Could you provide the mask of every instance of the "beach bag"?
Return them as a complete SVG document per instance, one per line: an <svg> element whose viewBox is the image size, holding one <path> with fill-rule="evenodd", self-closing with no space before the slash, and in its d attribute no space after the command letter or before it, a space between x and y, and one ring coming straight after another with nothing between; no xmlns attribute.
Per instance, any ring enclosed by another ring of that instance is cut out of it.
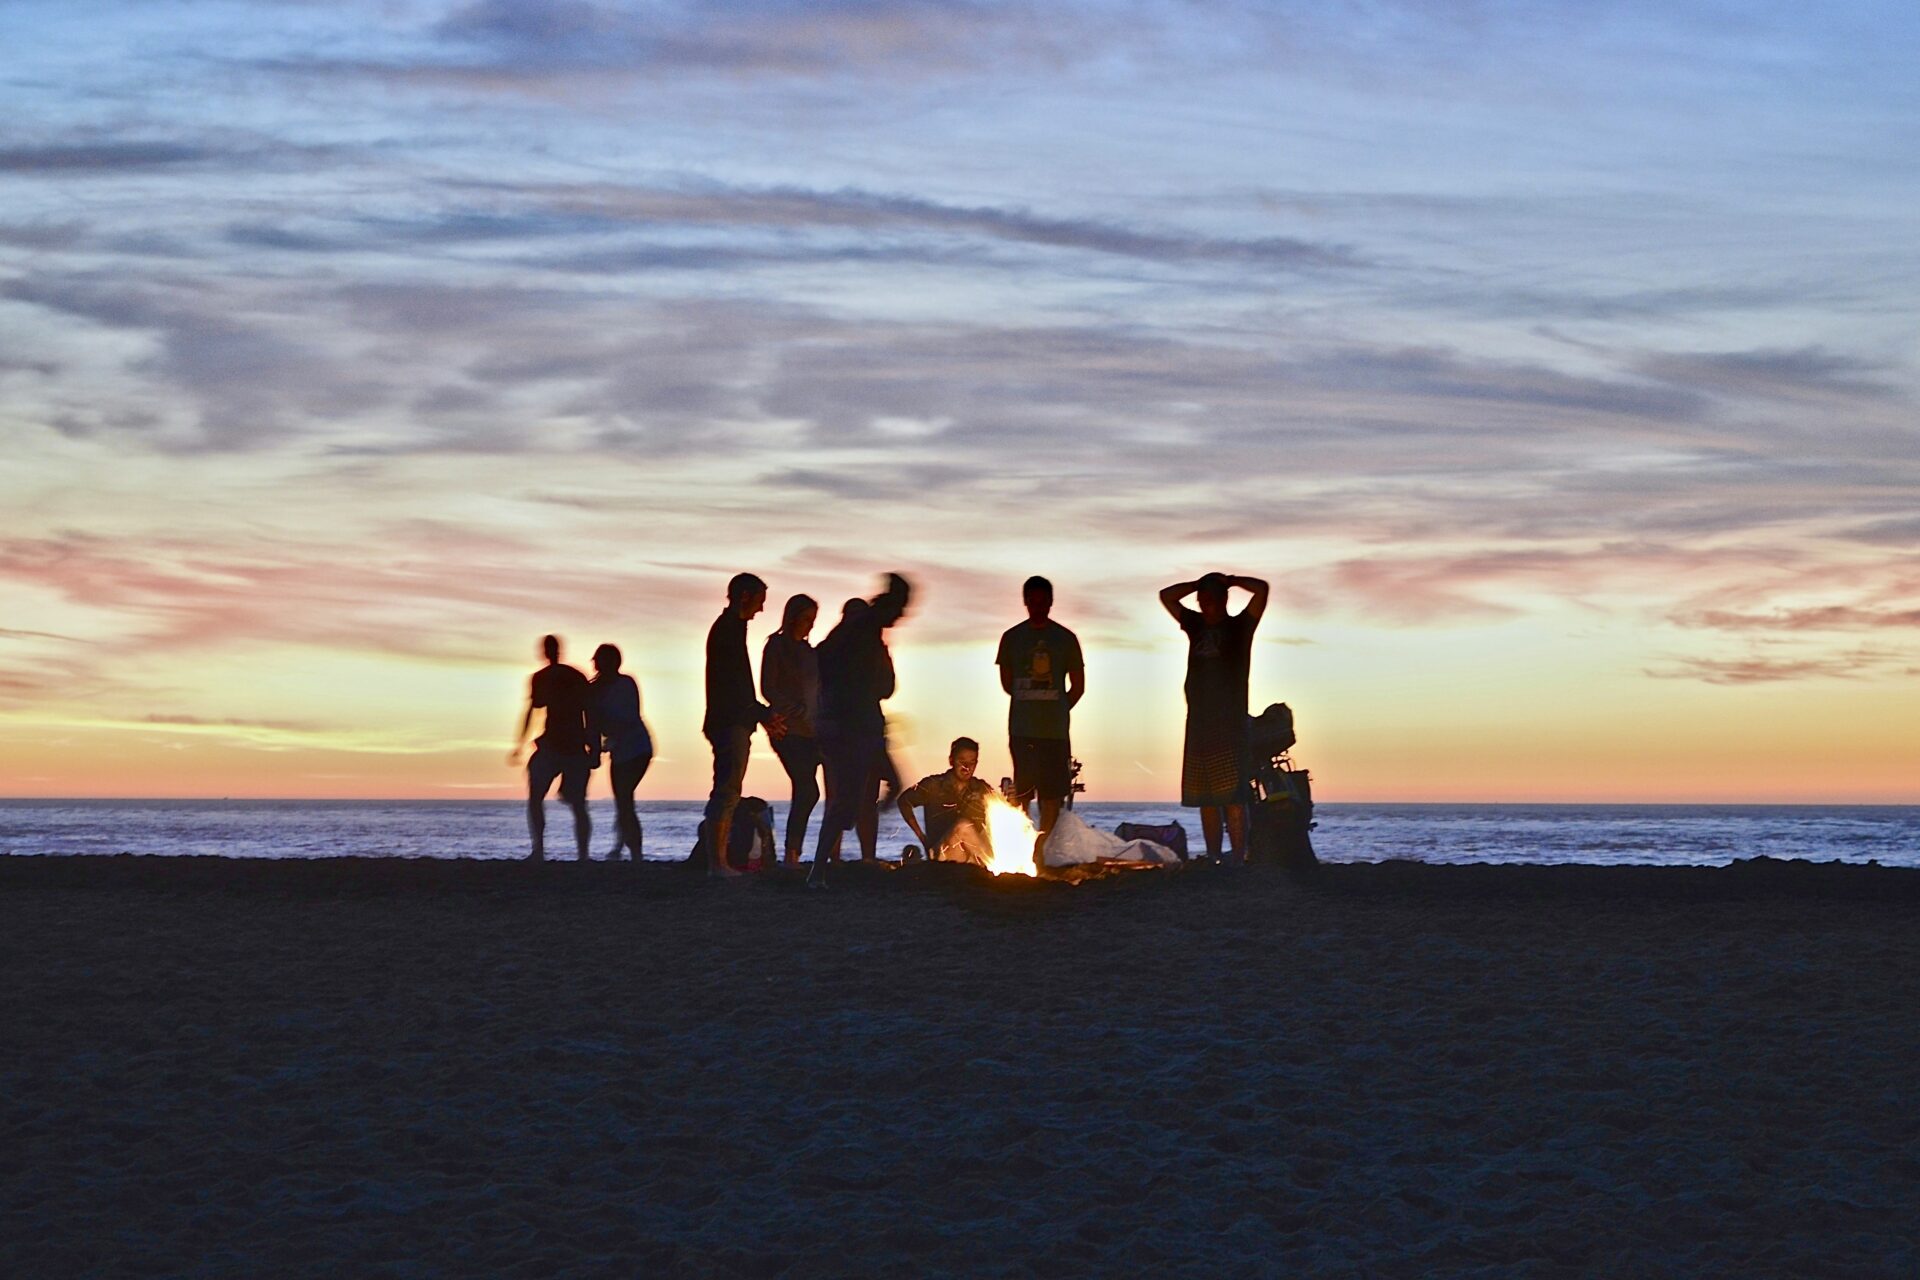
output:
<svg viewBox="0 0 1920 1280"><path fill-rule="evenodd" d="M1123 822L1115 827L1115 834L1124 841L1145 840L1171 848L1183 862L1188 858L1187 836L1183 827L1177 822L1163 825Z"/></svg>
<svg viewBox="0 0 1920 1280"><path fill-rule="evenodd" d="M1310 773L1304 769L1272 769L1265 776L1264 795L1251 807L1249 840L1251 861L1278 866L1296 874L1308 873L1318 865L1310 834L1313 828L1313 805Z"/></svg>

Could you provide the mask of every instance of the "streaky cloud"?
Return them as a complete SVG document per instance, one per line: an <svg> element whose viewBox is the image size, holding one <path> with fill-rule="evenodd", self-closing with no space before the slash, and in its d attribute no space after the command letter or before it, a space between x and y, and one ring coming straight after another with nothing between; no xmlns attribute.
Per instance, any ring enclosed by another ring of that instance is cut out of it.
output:
<svg viewBox="0 0 1920 1280"><path fill-rule="evenodd" d="M561 210L641 223L707 227L914 232L971 236L1035 246L1163 262L1201 262L1300 269L1352 269L1370 265L1352 246L1279 236L1243 238L1208 236L1172 230L1144 228L1106 220L1042 215L1022 208L949 204L917 197L849 188L822 190L788 186L758 188L703 184L677 187L591 186L540 189L535 192Z"/></svg>
<svg viewBox="0 0 1920 1280"><path fill-rule="evenodd" d="M179 167L228 158L228 153L206 146L164 141L125 141L117 142L72 143L0 148L0 172L73 178L93 174L112 174Z"/></svg>
<svg viewBox="0 0 1920 1280"><path fill-rule="evenodd" d="M1845 652L1794 657L1751 656L1738 658L1676 657L1662 665L1643 668L1643 674L1653 679L1694 680L1709 684L1737 686L1811 680L1861 680L1899 669L1901 656L1887 650L1859 649Z"/></svg>

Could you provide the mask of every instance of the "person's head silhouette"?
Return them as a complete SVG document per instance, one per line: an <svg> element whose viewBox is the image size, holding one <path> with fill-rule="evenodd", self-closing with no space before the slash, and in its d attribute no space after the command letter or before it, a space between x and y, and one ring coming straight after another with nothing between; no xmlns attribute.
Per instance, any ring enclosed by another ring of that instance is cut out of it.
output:
<svg viewBox="0 0 1920 1280"><path fill-rule="evenodd" d="M592 658L593 664L597 673L602 676L610 676L619 672L622 660L622 654L618 647L610 643L603 643L596 648Z"/></svg>
<svg viewBox="0 0 1920 1280"><path fill-rule="evenodd" d="M1022 589L1023 600L1031 622L1038 624L1048 620L1054 596L1052 583L1044 577L1036 575L1026 580Z"/></svg>
<svg viewBox="0 0 1920 1280"><path fill-rule="evenodd" d="M729 608L745 619L751 619L764 608L767 591L767 584L754 574L744 572L735 575L728 584L727 593Z"/></svg>
<svg viewBox="0 0 1920 1280"><path fill-rule="evenodd" d="M1198 580L1196 588L1196 601L1203 619L1210 624L1217 624L1226 617L1229 588L1228 576L1219 572L1209 572Z"/></svg>
<svg viewBox="0 0 1920 1280"><path fill-rule="evenodd" d="M558 663L561 651L561 641L557 635L550 634L543 637L541 643L541 651L547 662L551 664Z"/></svg>

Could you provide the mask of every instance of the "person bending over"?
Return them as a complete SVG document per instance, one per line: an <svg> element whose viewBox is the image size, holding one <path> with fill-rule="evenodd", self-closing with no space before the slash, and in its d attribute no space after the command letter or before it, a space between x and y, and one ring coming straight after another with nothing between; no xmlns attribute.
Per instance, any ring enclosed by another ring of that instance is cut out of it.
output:
<svg viewBox="0 0 1920 1280"><path fill-rule="evenodd" d="M991 851L986 809L994 788L976 776L980 747L972 738L959 737L951 743L948 772L927 776L898 795L899 812L927 851L930 859L967 862L983 866L990 865ZM915 807L925 810L926 819L924 827L914 816Z"/></svg>
<svg viewBox="0 0 1920 1280"><path fill-rule="evenodd" d="M755 575L741 572L728 582L727 605L709 629L706 646L705 676L706 710L702 728L714 752L713 784L704 814L708 829L709 875L719 879L739 876L726 857L734 810L740 799L756 726L763 725L776 743L785 731L785 719L757 700L747 645L747 622L764 608L767 585Z"/></svg>
<svg viewBox="0 0 1920 1280"><path fill-rule="evenodd" d="M1055 593L1049 580L1035 575L1024 583L1022 596L1029 618L1002 634L996 659L1003 688L1010 696L1009 733L1017 806L1024 808L1037 796L1041 811L1033 854L1036 870L1045 874L1044 845L1072 788L1070 714L1085 693L1085 673L1080 645L1074 633L1049 617Z"/></svg>
<svg viewBox="0 0 1920 1280"><path fill-rule="evenodd" d="M1207 856L1218 859L1221 853L1223 816L1228 829L1233 862L1244 860L1247 797L1251 772L1247 746L1248 692L1252 639L1268 602L1269 584L1261 579L1211 572L1197 580L1167 586L1158 597L1190 641L1185 696L1188 705L1182 767L1182 805L1199 808ZM1227 612L1229 592L1237 587L1249 592L1251 599L1238 615ZM1195 595L1198 611L1186 608L1179 602L1189 594Z"/></svg>
<svg viewBox="0 0 1920 1280"><path fill-rule="evenodd" d="M547 665L530 677L527 707L507 763L520 764L536 707L545 711L544 725L526 762L528 790L527 817L534 861L544 860L544 799L558 779L561 798L573 812L578 859L588 860L592 824L585 800L590 773L598 765L600 732L589 682L581 671L560 661L561 643L557 636L547 634L540 643Z"/></svg>

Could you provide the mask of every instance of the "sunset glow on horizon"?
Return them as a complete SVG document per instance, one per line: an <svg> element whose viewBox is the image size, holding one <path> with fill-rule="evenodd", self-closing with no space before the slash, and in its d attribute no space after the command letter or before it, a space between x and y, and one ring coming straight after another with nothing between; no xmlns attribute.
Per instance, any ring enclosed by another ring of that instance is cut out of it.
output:
<svg viewBox="0 0 1920 1280"><path fill-rule="evenodd" d="M1011 772L994 650L1030 573L1048 575L1088 661L1073 737L1093 801L1178 799L1185 642L1155 592L1212 568L1269 579L1274 593L1254 651L1252 704L1291 703L1319 800L1920 803L1920 214L1914 9L1893 4L1540 6L1537 11L1387 2L1281 15L1256 5L751 0L724 6L585 0L7 7L0 95L0 796L514 798L524 785L505 759L544 632L582 669L600 641L622 646L660 748L641 800L704 796L712 762L700 734L702 638L741 569L772 587L749 641L755 662L790 593L822 602L815 641L888 570L913 580L914 608L891 636L901 691L889 705L903 774L936 772L957 734L981 740L983 777ZM747 789L785 806L787 782L760 738Z"/></svg>

